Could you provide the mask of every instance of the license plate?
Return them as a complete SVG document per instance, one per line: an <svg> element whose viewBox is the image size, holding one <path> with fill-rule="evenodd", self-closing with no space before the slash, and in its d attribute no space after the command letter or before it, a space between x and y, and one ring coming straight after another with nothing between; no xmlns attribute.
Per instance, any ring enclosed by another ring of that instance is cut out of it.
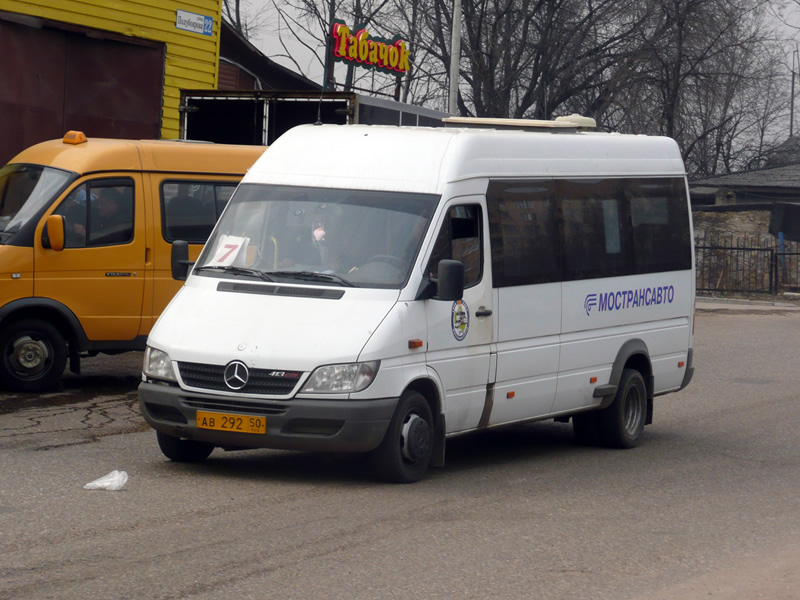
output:
<svg viewBox="0 0 800 600"><path fill-rule="evenodd" d="M266 419L262 417L220 413L203 411L197 411L196 416L196 424L198 428L208 429L241 433L266 434Z"/></svg>

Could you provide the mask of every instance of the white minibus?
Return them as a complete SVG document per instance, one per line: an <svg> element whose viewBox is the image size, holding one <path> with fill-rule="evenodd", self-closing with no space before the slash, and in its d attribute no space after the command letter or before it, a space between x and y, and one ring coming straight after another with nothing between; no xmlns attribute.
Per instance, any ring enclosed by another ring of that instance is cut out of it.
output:
<svg viewBox="0 0 800 600"><path fill-rule="evenodd" d="M571 420L578 441L622 448L635 447L653 416L653 397L683 389L691 380L695 285L692 228L685 170L677 144L670 138L591 132L589 120L576 116L548 121L507 121L452 118L445 128L310 125L298 127L281 136L245 175L195 264L190 264L181 244L173 244L173 277L187 280L150 332L139 392L141 410L166 458L187 462L205 460L214 449L264 448L370 453L378 476L398 483L419 481L430 465L443 466L447 438L485 429L543 419Z"/></svg>

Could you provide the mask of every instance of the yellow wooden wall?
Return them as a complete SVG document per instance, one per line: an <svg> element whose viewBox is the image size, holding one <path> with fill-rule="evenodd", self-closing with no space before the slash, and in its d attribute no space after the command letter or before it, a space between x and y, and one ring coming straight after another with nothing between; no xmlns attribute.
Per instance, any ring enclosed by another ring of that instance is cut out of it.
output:
<svg viewBox="0 0 800 600"><path fill-rule="evenodd" d="M163 139L179 138L179 115L180 89L217 89L222 0L0 0L0 10L19 13L109 31L128 36L166 43L166 56L161 134ZM213 36L208 36L176 28L176 13L178 9L214 18Z"/></svg>

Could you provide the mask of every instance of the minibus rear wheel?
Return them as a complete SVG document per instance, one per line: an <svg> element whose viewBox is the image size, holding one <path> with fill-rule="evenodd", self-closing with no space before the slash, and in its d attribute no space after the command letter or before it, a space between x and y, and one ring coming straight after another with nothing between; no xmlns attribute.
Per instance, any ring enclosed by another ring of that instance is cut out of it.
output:
<svg viewBox="0 0 800 600"><path fill-rule="evenodd" d="M194 440L187 440L165 434L161 432L156 432L159 446L163 454L172 461L189 463L196 462L201 462L207 458L214 449L214 445L207 443Z"/></svg>
<svg viewBox="0 0 800 600"><path fill-rule="evenodd" d="M620 381L616 396L611 405L599 414L602 439L605 445L609 447L626 449L635 447L643 434L647 413L647 395L645 382L640 372L634 369L624 369Z"/></svg>
<svg viewBox="0 0 800 600"><path fill-rule="evenodd" d="M56 386L65 369L67 356L65 339L57 328L49 322L38 319L23 319L4 328L0 333L0 349L2 356L0 363L0 385L7 390L22 392L39 392L48 390Z"/></svg>
<svg viewBox="0 0 800 600"><path fill-rule="evenodd" d="M421 479L427 471L433 452L433 444L434 424L430 407L424 396L415 391L406 391L401 396L396 409L381 445L371 455L378 476L387 481L399 483L412 483Z"/></svg>

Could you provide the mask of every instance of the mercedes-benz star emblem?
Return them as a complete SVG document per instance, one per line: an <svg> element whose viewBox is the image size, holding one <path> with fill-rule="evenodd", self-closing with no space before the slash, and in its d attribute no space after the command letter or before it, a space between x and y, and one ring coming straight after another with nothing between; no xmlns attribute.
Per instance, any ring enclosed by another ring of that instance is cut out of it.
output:
<svg viewBox="0 0 800 600"><path fill-rule="evenodd" d="M224 373L224 381L229 388L233 390L240 390L248 383L249 373L247 366L242 362L237 360L229 363L226 367Z"/></svg>

